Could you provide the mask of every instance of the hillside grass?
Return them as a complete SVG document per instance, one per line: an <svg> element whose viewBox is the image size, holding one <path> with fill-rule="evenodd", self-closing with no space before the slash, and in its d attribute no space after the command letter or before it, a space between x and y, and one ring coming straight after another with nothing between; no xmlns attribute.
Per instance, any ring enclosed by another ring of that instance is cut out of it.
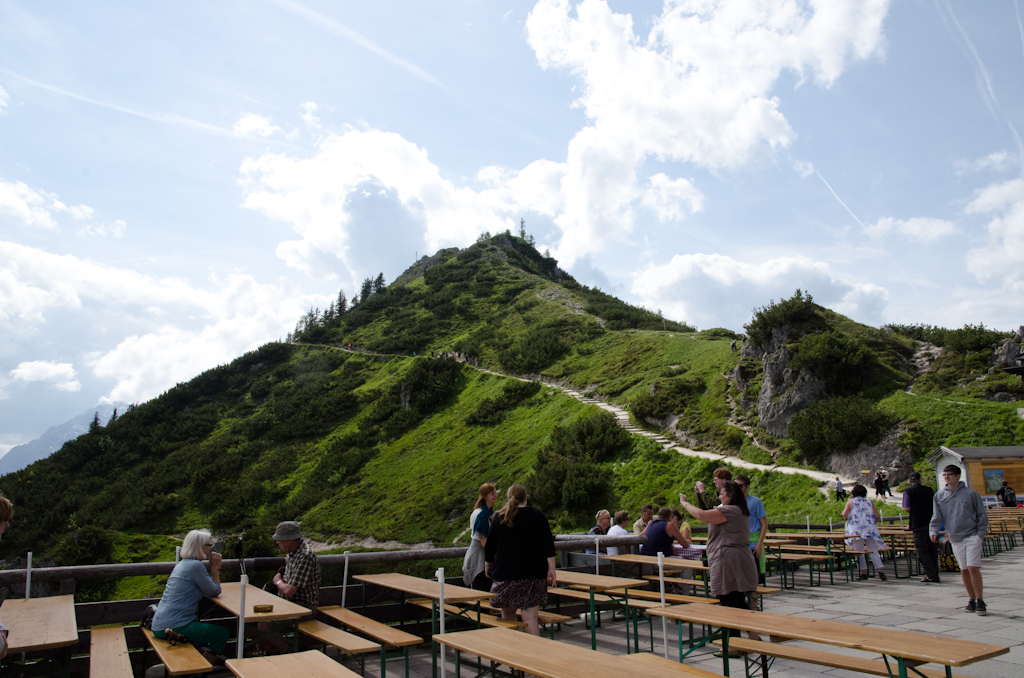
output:
<svg viewBox="0 0 1024 678"><path fill-rule="evenodd" d="M903 421L908 430L901 440L901 446L913 452L916 458L922 458L942 445L954 447L1017 445L1024 444L1024 421L1017 416L1018 403L956 401L935 396L911 395L904 392L897 392L879 401L879 408Z"/></svg>

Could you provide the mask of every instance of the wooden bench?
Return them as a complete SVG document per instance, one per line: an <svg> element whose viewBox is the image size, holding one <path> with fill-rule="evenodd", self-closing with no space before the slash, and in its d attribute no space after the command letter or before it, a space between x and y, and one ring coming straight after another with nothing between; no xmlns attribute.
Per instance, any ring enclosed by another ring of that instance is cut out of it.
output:
<svg viewBox="0 0 1024 678"><path fill-rule="evenodd" d="M380 643L381 674L382 678L386 675L386 665L388 657L388 647L392 648L404 658L407 675L409 666L409 647L423 642L422 638L399 629L369 618L346 608L337 605L318 607L318 612L352 630L369 637Z"/></svg>
<svg viewBox="0 0 1024 678"><path fill-rule="evenodd" d="M371 652L377 652L381 650L381 645L377 643L349 633L340 629L317 620L310 620L298 623L298 631L318 641L324 646L332 646L349 655L358 656L361 672L365 674L365 654Z"/></svg>
<svg viewBox="0 0 1024 678"><path fill-rule="evenodd" d="M752 654L758 654L835 668L887 677L891 675L890 669L883 660L878 660L851 656L787 645L735 637L729 639L729 649ZM916 667L913 669L928 678L946 678L945 670L933 670ZM962 674L952 674L953 678L970 678ZM721 640L715 640L711 643L721 648Z"/></svg>
<svg viewBox="0 0 1024 678"><path fill-rule="evenodd" d="M717 604L719 601L715 598L700 596L694 596L681 594L665 593L665 599L667 603L681 604L692 603ZM635 598L643 600L651 600L660 602L662 594L658 591L654 591L634 589L629 589L628 594L629 598ZM625 589L612 589L608 591L619 596L625 593Z"/></svg>
<svg viewBox="0 0 1024 678"><path fill-rule="evenodd" d="M648 652L639 652L633 654L617 656L618 661L629 665L633 670L632 675L642 676L656 672L660 675L670 671L678 672L680 676L706 678L722 678L719 674L692 666Z"/></svg>
<svg viewBox="0 0 1024 678"><path fill-rule="evenodd" d="M188 642L175 642L168 639L162 639L156 638L150 629L142 628L143 633L165 668L166 673L173 676L206 673L211 672L214 668L198 649ZM142 663L145 665L145 658Z"/></svg>
<svg viewBox="0 0 1024 678"><path fill-rule="evenodd" d="M706 586L708 582L698 579L688 579L672 577L665 577L666 584L685 585L696 587L702 587ZM757 594L762 596L769 595L775 595L782 592L781 588L758 586L756 590ZM658 575L648 575L643 578L656 582L659 581Z"/></svg>
<svg viewBox="0 0 1024 678"><path fill-rule="evenodd" d="M95 627L91 629L90 638L90 678L133 678L133 671L123 627L117 626L109 627Z"/></svg>
<svg viewBox="0 0 1024 678"><path fill-rule="evenodd" d="M542 609L538 611L538 618L541 625L559 624L571 622L572 617L547 611ZM481 602L481 610L486 611L490 614L497 616L501 614L500 608L496 608Z"/></svg>

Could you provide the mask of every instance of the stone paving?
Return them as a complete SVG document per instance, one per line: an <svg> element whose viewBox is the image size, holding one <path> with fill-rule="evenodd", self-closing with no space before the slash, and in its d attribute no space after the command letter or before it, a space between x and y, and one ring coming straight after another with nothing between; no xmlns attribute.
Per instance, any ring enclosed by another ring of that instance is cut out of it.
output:
<svg viewBox="0 0 1024 678"><path fill-rule="evenodd" d="M955 674L988 678L1002 678L1024 674L1024 548L1020 547L985 560L983 568L988 615L983 617L964 612L967 598L957 574L944 573L943 584L921 584L919 578L894 580L890 563L886 562L889 581L845 582L811 588L804 586L765 599L765 610L769 612L945 635L955 638L1005 645L1011 648L1008 654L954 670ZM862 676L866 674L777 659L769 675L791 678ZM614 654L625 654L624 622L612 620L608 611L598 632L598 650ZM590 634L582 621L576 620L563 626L556 636L559 641L590 647ZM410 676L416 678L431 678L430 648L414 648ZM722 661L712 656L710 651L693 654L686 662L721 675ZM796 645L828 650L836 653L878 658L861 651L796 642ZM379 677L379 664L368 657L366 676ZM655 651L662 653L660 620L655 620ZM732 660L732 676L743 676L743 660ZM397 660L393 665L389 662L389 675L402 676L404 667ZM453 657L449 654L447 677L454 677ZM358 665L351 659L344 659L345 666L358 671ZM675 638L675 628L669 623L670 638ZM640 639L649 638L644 629ZM467 666L463 676L471 675Z"/></svg>

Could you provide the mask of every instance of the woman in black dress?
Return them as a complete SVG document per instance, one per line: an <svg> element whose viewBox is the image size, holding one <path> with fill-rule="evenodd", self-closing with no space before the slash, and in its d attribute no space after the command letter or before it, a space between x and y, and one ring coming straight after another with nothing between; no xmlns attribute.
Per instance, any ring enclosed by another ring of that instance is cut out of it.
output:
<svg viewBox="0 0 1024 678"><path fill-rule="evenodd" d="M485 547L485 571L492 580L490 604L502 609L502 619L515 620L518 609L528 632L539 637L540 633L538 618L539 607L547 601L547 586L556 586L556 574L554 540L546 517L541 511L527 506L526 488L517 483L508 488L506 505L493 516L489 535Z"/></svg>

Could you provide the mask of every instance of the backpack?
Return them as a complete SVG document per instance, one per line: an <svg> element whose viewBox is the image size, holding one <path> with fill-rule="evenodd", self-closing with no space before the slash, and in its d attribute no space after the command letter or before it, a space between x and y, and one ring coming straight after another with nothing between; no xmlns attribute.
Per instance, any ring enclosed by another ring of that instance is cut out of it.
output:
<svg viewBox="0 0 1024 678"><path fill-rule="evenodd" d="M1009 487L1006 487L1004 495L1004 506L1009 507L1017 507L1017 501L1015 493L1013 489Z"/></svg>

